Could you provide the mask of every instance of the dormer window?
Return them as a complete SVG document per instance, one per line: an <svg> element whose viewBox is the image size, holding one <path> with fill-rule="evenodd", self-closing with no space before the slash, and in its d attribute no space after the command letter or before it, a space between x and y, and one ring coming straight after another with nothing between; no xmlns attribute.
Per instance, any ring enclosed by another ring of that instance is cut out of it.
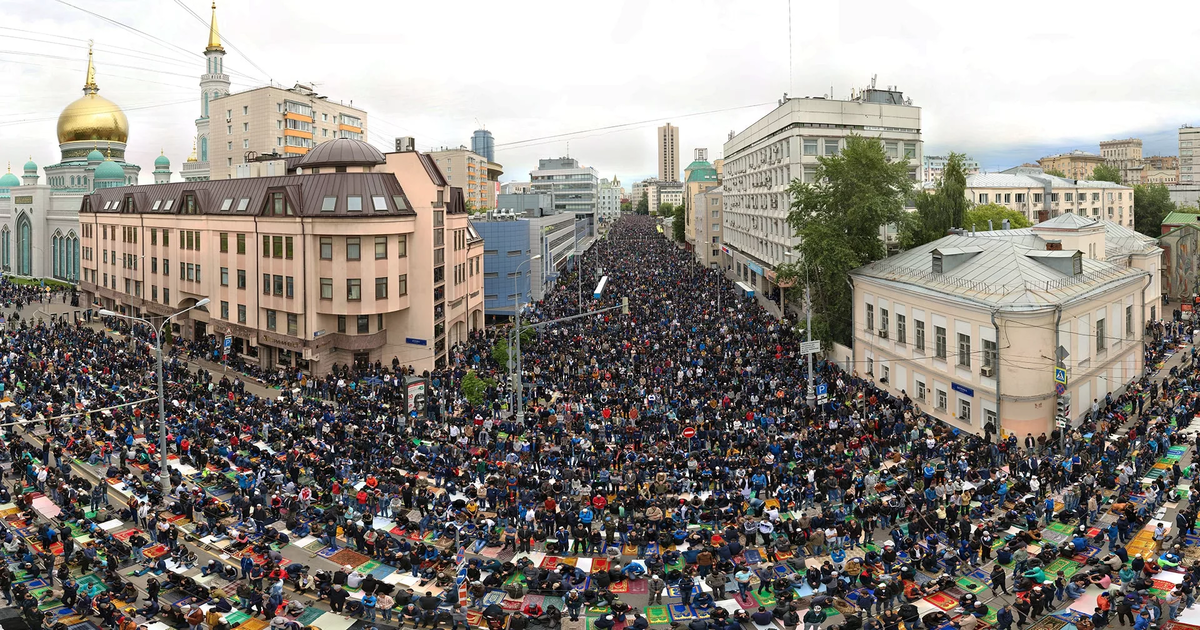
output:
<svg viewBox="0 0 1200 630"><path fill-rule="evenodd" d="M192 215L199 214L197 203L193 194L185 194L183 200L181 210L182 214Z"/></svg>
<svg viewBox="0 0 1200 630"><path fill-rule="evenodd" d="M267 203L266 214L273 216L293 216L293 210L285 195L282 191L276 191L269 194Z"/></svg>

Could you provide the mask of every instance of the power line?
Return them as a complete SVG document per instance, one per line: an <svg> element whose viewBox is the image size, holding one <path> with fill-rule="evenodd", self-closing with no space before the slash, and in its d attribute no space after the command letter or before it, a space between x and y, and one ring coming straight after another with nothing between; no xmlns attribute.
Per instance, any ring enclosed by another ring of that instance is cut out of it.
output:
<svg viewBox="0 0 1200 630"><path fill-rule="evenodd" d="M145 38L166 47L181 51L185 54L196 57L203 58L202 54L187 49L162 39L119 21L81 7L72 4L63 0L55 0L60 4L88 14L116 26L140 35Z"/></svg>
<svg viewBox="0 0 1200 630"><path fill-rule="evenodd" d="M134 77L109 73L105 73L105 77L128 79L137 81L140 83L150 83L182 89L192 90L192 86L186 86L149 80L139 77ZM6 63L59 69L61 66L44 64L6 59L0 59L0 63Z"/></svg>
<svg viewBox="0 0 1200 630"><path fill-rule="evenodd" d="M120 111L126 112L172 106L194 102L194 98L187 99L142 106L126 107L112 110L113 112ZM47 117L5 121L0 123L1 127L53 120L57 120L58 114Z"/></svg>
<svg viewBox="0 0 1200 630"><path fill-rule="evenodd" d="M22 56L38 57L78 62L79 60L75 58L45 53L40 53L12 50L0 50L0 53ZM143 67L120 64L105 64L109 67L114 67L138 70L144 72L156 72L156 73L189 78L194 78L194 75L163 70L151 70Z"/></svg>
<svg viewBox="0 0 1200 630"><path fill-rule="evenodd" d="M269 81L271 80L271 74L253 62L246 53L235 45L227 37L223 37L223 44L228 46L236 52L240 54L244 60L260 72L267 76ZM175 0L175 3L183 9L203 25L207 27L212 26L181 1L183 0Z"/></svg>

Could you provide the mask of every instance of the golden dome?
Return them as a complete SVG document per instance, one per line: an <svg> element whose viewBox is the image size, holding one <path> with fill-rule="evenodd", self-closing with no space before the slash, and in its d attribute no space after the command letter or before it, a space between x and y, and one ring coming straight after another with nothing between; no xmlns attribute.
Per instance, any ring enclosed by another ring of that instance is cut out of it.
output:
<svg viewBox="0 0 1200 630"><path fill-rule="evenodd" d="M75 141L104 141L126 143L128 138L128 121L122 110L114 103L98 95L99 88L96 83L91 49L89 51L87 80L83 89L84 95L67 106L59 116L57 126L57 136L60 144Z"/></svg>

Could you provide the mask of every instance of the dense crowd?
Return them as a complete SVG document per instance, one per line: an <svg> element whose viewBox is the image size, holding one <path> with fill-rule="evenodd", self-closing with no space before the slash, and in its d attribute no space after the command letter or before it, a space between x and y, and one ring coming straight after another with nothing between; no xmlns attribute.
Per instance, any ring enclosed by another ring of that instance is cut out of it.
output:
<svg viewBox="0 0 1200 630"><path fill-rule="evenodd" d="M269 376L286 387L278 399L257 396L241 380L189 368L186 351L172 353L166 364L170 451L199 478L170 469L171 494L159 490L156 441L139 439L155 421L154 368L146 331L135 327L114 335L83 324L23 324L5 333L0 385L18 404L4 408L6 420L35 419L50 432L41 447L12 432L5 441L12 466L0 503L14 500L34 519L22 488L31 484L65 508L60 522L96 533L87 546L63 555L108 582L110 595L133 587L116 569L159 542L172 552L148 563L196 562L180 538L217 536L262 553L263 564L205 563L202 570L246 579L232 604L273 618L283 613L284 581L344 609L348 582L367 593L358 613L431 622L445 603L456 627L465 607L487 611L485 595L496 590L563 597L564 613L575 619L584 606L608 606L598 625L646 621L611 589L622 581L647 580L652 604L667 585L678 587L677 602L711 609L703 628L776 620L788 627L828 625L820 604L868 589L840 625L914 629L914 600L952 585L953 578L983 566L993 591L1021 595L996 617L1003 630L1041 617L1076 590L1098 583L1140 615L1166 614L1192 602L1200 565L1190 567L1174 607L1138 594L1137 583L1164 560L1127 557L1124 547L1191 472L1178 466L1143 487L1141 479L1175 445L1190 445L1182 431L1197 411L1195 355L1155 379L1153 366L1185 347L1191 328L1173 321L1148 328L1147 373L1124 391L1099 399L1079 427L1033 436L961 433L923 416L908 396L894 397L850 367L819 360L809 376L792 329L738 293L721 271L697 267L688 254L661 238L648 217L626 217L587 253L577 273L610 278L603 299L579 301L575 290L556 290L527 310L531 325L630 302L629 315L618 310L532 329L524 346L524 420L514 415L512 384L492 349L510 331L488 328L453 349L449 367L429 373L431 396L425 413L406 414L396 404L408 365L341 367L328 377ZM309 575L306 566L285 566L272 544L309 537L367 555L446 590L441 597L416 593L345 571ZM554 568L478 555L495 546L505 551L609 558L606 568L590 574L565 563ZM69 574L52 554L31 552L9 531L5 551L42 575L58 571L66 604ZM71 459L87 463L133 490L130 504L109 506L104 488L72 472ZM1070 580L1044 573L1051 560L1107 544L1107 552ZM727 583L745 600L753 589L773 595L774 608L730 614L712 603L726 598ZM1070 541L1031 556L1025 550L1052 520L1081 526ZM110 517L141 524L147 536L121 542L93 526ZM453 584L457 547L470 551L468 601L460 602ZM810 409L804 399L810 377L829 386L830 402ZM81 609L115 625L121 618L89 593ZM470 373L486 380L483 401L470 402L461 386ZM1200 500L1187 496L1177 525L1190 532ZM38 533L45 549L70 537L45 524ZM4 284L0 300L18 302L39 296ZM166 516L183 515L196 526L184 534ZM960 602L966 624L980 604L968 597ZM151 598L140 614L169 613ZM807 584L817 594L802 603L795 593ZM12 598L12 581L0 573L0 590ZM950 576L919 585L915 574ZM213 348L198 344L187 351L201 357ZM1180 564L1181 549L1161 557Z"/></svg>

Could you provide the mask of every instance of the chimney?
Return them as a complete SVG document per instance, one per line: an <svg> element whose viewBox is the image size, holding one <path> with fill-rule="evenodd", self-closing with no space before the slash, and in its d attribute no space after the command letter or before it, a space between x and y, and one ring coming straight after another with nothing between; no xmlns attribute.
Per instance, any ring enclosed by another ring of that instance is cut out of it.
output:
<svg viewBox="0 0 1200 630"><path fill-rule="evenodd" d="M1046 241L1046 251L1062 251L1062 244L1060 240L1055 239L1051 239Z"/></svg>
<svg viewBox="0 0 1200 630"><path fill-rule="evenodd" d="M1003 219L1002 222L1002 229L1005 230L1009 230L1010 228L1010 220L1008 219Z"/></svg>
<svg viewBox="0 0 1200 630"><path fill-rule="evenodd" d="M1044 222L1049 220L1049 211L1044 209L1038 211L1038 223Z"/></svg>

